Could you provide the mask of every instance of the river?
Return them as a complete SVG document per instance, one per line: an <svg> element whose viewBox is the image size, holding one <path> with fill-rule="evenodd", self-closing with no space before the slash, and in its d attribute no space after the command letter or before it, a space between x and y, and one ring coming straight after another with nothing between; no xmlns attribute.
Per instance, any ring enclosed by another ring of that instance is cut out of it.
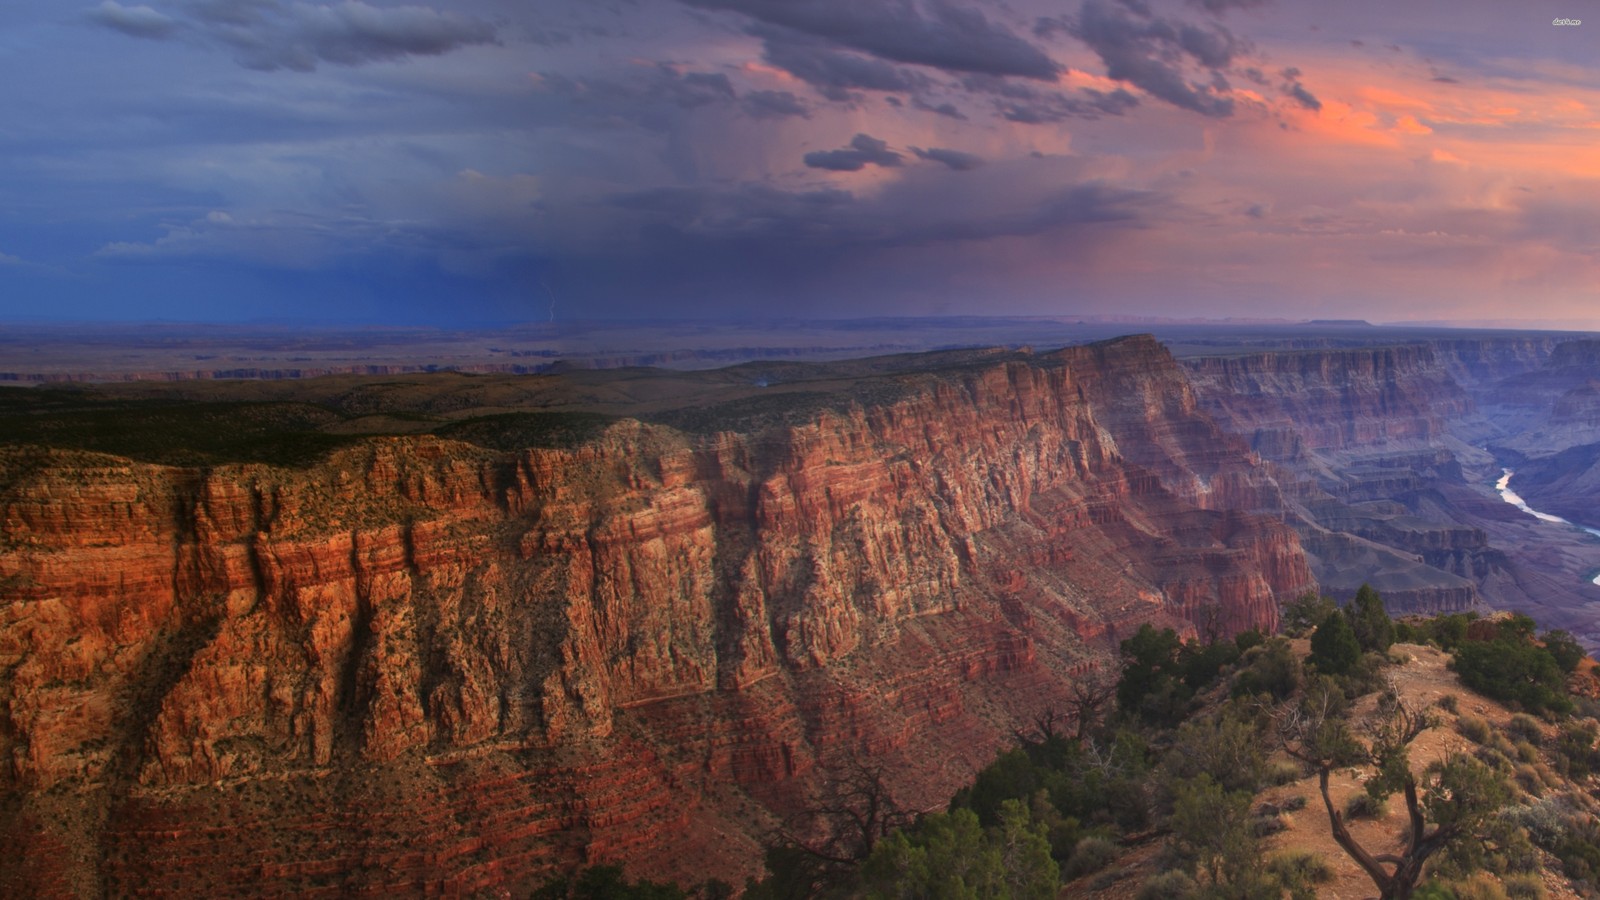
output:
<svg viewBox="0 0 1600 900"><path fill-rule="evenodd" d="M1511 504L1526 513L1544 521L1576 527L1600 539L1600 529L1579 525L1561 517L1536 510L1530 507L1523 498L1508 487L1514 471L1508 468L1502 468L1502 475L1494 486L1504 501ZM1591 581L1600 586L1600 574L1596 574Z"/></svg>

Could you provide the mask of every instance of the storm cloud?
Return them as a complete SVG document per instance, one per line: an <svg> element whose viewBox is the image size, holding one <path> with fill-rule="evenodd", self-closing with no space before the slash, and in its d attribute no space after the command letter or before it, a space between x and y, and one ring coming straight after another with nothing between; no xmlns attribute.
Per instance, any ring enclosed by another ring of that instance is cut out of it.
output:
<svg viewBox="0 0 1600 900"><path fill-rule="evenodd" d="M187 35L229 49L238 65L267 72L282 69L307 72L322 64L354 66L415 56L437 56L468 46L495 43L498 31L490 22L419 6L378 7L356 0L327 5L271 0L217 0L187 5L168 15L147 6L124 7L112 0L89 12L89 21L134 37L161 40Z"/></svg>
<svg viewBox="0 0 1600 900"><path fill-rule="evenodd" d="M762 27L756 32L764 35L763 60L787 71L816 88L824 97L836 101L848 100L850 89L913 92L928 85L930 81L924 76L872 57L836 49L828 43L807 37L785 29Z"/></svg>
<svg viewBox="0 0 1600 900"><path fill-rule="evenodd" d="M1227 93L1222 72L1244 48L1243 43L1219 25L1201 27L1156 16L1143 4L1123 5L1097 0L1086 0L1076 20L1067 24L1068 31L1093 49L1103 62L1110 78L1131 84L1164 101L1209 117L1220 118L1232 115L1235 101ZM1204 84L1188 79L1181 65L1185 56L1207 70L1210 76Z"/></svg>
<svg viewBox="0 0 1600 900"><path fill-rule="evenodd" d="M974 169L983 164L983 158L975 154L944 148L924 148L912 147L911 152L920 159L942 163L951 170L960 171L968 171Z"/></svg>
<svg viewBox="0 0 1600 900"><path fill-rule="evenodd" d="M888 167L900 166L902 155L887 149L887 143L865 134L856 134L847 148L827 151L817 151L806 153L803 158L805 165L812 168L834 171L858 171L869 165Z"/></svg>
<svg viewBox="0 0 1600 900"><path fill-rule="evenodd" d="M1046 52L990 20L981 11L945 0L924 0L920 4L907 0L682 0L692 6L740 13L762 22L818 37L883 59L958 72L975 72L1053 80L1062 69Z"/></svg>

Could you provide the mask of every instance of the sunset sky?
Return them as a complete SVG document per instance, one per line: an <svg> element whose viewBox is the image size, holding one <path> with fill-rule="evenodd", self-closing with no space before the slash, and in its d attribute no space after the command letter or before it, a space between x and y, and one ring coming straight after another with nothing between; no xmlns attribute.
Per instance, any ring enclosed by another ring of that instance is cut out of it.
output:
<svg viewBox="0 0 1600 900"><path fill-rule="evenodd" d="M1116 314L1408 320L1558 320L1600 327L1600 1L1314 2L1283 0L996 0L461 0L433 5L283 0L150 0L146 3L7 0L0 24L0 319L283 320L474 325L510 320L964 314Z"/></svg>

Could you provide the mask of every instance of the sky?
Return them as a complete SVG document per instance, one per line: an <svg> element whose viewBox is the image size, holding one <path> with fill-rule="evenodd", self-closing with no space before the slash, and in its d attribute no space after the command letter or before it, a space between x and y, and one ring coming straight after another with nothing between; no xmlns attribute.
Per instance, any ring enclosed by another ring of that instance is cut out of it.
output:
<svg viewBox="0 0 1600 900"><path fill-rule="evenodd" d="M0 30L0 320L277 321L472 326L510 321L962 315L1118 315L1369 319L1375 321L1518 319L1600 323L1600 0L1349 0L453 0L449 4L281 0L5 0Z"/></svg>

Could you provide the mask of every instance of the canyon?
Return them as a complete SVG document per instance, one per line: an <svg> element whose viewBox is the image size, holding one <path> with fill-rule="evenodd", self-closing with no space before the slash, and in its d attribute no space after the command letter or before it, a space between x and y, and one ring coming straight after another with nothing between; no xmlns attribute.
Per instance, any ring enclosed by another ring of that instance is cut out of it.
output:
<svg viewBox="0 0 1600 900"><path fill-rule="evenodd" d="M598 367L546 375L387 372L297 381L134 383L23 393L0 470L0 833L23 853L0 863L0 889L11 894L467 894L529 890L550 872L614 861L648 877L739 882L760 869L761 844L865 762L906 809L939 805L1012 737L1086 679L1110 677L1115 644L1146 622L1196 637L1275 627L1278 603L1315 588L1342 598L1370 580L1399 612L1520 607L1594 645L1600 635L1585 574L1600 566L1600 542L1528 517L1493 494L1502 463L1515 465L1531 505L1562 514L1558 495L1581 506L1598 454L1590 347L1573 336L1332 332L1296 339L1131 336L1056 349L953 350L830 362L756 362L697 372ZM278 462L259 453L283 435L205 450L207 434L263 424L316 431L314 451ZM193 447L108 438L102 422L204 414Z"/></svg>

